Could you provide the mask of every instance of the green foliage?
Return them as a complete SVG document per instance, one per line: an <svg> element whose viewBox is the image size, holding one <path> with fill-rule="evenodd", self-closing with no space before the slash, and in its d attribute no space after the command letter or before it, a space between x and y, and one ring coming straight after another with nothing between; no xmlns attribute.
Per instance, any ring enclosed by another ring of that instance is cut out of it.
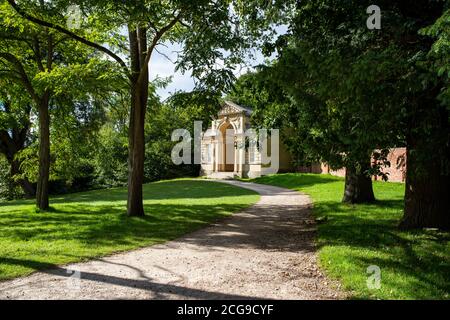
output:
<svg viewBox="0 0 450 320"><path fill-rule="evenodd" d="M10 166L8 162L4 156L0 155L0 199L10 200L22 197L23 193L19 186L14 183L14 177L11 177L10 172Z"/></svg>
<svg viewBox="0 0 450 320"><path fill-rule="evenodd" d="M371 170L370 174L380 174L380 167L389 164L384 156L386 148L404 146L406 142L406 135L413 130L426 138L429 151L422 154L421 164L425 164L433 153L432 148L441 150L448 142L448 132L432 135L425 129L433 125L431 118L439 117L436 107L420 113L416 98L426 92L433 94L442 85L439 96L444 103L448 86L442 80L448 81L445 65L448 61L446 34L449 11L443 11L443 1L417 1L411 6L399 1L382 1L376 4L382 8L382 30L370 30L366 27L367 9L371 1L347 1L327 0L298 2L290 24L288 33L271 42L265 44L266 55L276 50L279 56L275 63L265 67L254 76L263 87L259 92L266 92L265 103L255 103L260 122L282 125L289 133L287 142L293 154L302 162L323 161L335 169L347 166L358 166L359 162L367 161L375 149L380 149L377 162ZM419 35L420 27L433 25L423 30L421 34L435 37L437 41L431 49L430 38ZM429 118L423 124L415 123L412 129L407 121ZM267 101L277 101L276 105ZM280 99L280 93L286 97Z"/></svg>
<svg viewBox="0 0 450 320"><path fill-rule="evenodd" d="M449 84L450 78L450 10L448 7L444 14L439 18L430 26L421 30L420 34L432 37L435 41L431 49L428 54L429 61L428 68L434 71L440 79L444 82L444 87L439 96L440 99L447 108L450 109L450 88Z"/></svg>
<svg viewBox="0 0 450 320"><path fill-rule="evenodd" d="M217 94L195 91L190 93L180 92L174 95L165 103L161 103L155 93L156 84L152 84L149 89L150 91L148 112L145 123L145 148L144 181L149 182L162 179L190 176L197 176L199 171L199 165L174 165L171 159L171 150L177 142L171 141L172 132L176 129L188 129L193 137L194 133L194 121L203 121L204 130L210 123L210 114L216 113L220 105ZM122 100L117 97L111 99L106 121L97 134L98 143L92 156L95 169L95 179L94 184L99 187L123 186L127 184L128 167L127 163L128 147L128 138L126 120L128 116L121 106Z"/></svg>
<svg viewBox="0 0 450 320"><path fill-rule="evenodd" d="M38 175L38 142L35 136L38 134L38 106L44 93L49 93L50 99L51 163L50 190L57 193L93 187L92 176L94 168L91 162L95 151L96 138L95 131L103 124L104 101L110 92L123 87L123 81L112 63L91 49L51 29L42 27L28 21L16 13L6 1L0 1L0 37L1 41L0 54L0 101L8 101L8 113L0 109L1 131L14 133L24 127L29 128L25 142L20 145L0 149L2 153L7 154L9 161L16 158L20 163L20 171L13 179L27 178L35 183ZM32 4L35 14L49 14L50 4L42 2ZM53 18L62 16L53 11ZM18 133L12 140L18 140Z"/></svg>
<svg viewBox="0 0 450 320"><path fill-rule="evenodd" d="M0 280L26 275L36 270L46 269L52 266L74 262L164 242L175 238L204 226L219 218L225 217L254 203L260 198L255 192L224 184L205 181L177 180L165 181L144 185L144 206L148 216L141 218L129 218L125 217L127 193L125 188L93 191L51 198L52 209L44 214L37 214L32 201L0 202Z"/></svg>
<svg viewBox="0 0 450 320"><path fill-rule="evenodd" d="M124 156L127 150L128 129L125 123L130 108L129 103L123 103L124 99L130 99L129 86L136 60L131 51L132 39L123 35L125 25L131 33L137 30L146 34L148 51L144 54L149 58L160 43L180 43L181 47L176 63L176 70L183 72L190 71L196 80L196 92L189 94L178 93L170 102L170 106L163 106L150 94L150 118L146 120L146 147L145 182L165 177L195 174L199 166L174 167L170 160L170 150L174 143L170 142L171 130L178 128L192 129L194 119L206 119L203 125L208 125L210 110L215 111L217 96L230 87L234 78L233 69L244 60L246 51L262 39L268 39L273 34L275 23L280 23L286 6L283 1L276 1L270 4L260 0L253 0L249 2L223 0L212 2L208 0L182 1L130 1L86 0L82 1L58 0L47 2L37 2L33 0L3 1L1 3L0 38L7 39L7 51L13 51L17 58L24 66L35 94L29 90L28 94L33 98L45 91L51 91L52 125L52 155L51 180L71 184L75 179L96 175L94 184L101 186L124 185L127 166ZM92 101L101 99L109 102L107 116L99 126L96 119L85 120L82 115L75 114L80 103L96 107ZM34 181L37 173L35 144L20 154L23 160L24 174ZM68 25L69 18L68 9L76 4L82 12L77 25ZM48 65L45 54L38 48L49 48L54 45L55 59L53 65ZM190 105L186 107L179 102L188 100ZM104 125L99 135L91 135ZM26 46L36 40L39 46ZM110 56L107 60L98 51ZM107 97L112 90L112 99ZM102 150L95 154L91 150Z"/></svg>
<svg viewBox="0 0 450 320"><path fill-rule="evenodd" d="M128 139L126 135L116 131L113 127L111 123L107 123L98 132L99 141L94 160L95 170L95 180L96 184L102 187L123 186L127 185L127 178L128 168L127 164L128 146Z"/></svg>
<svg viewBox="0 0 450 320"><path fill-rule="evenodd" d="M279 128L283 123L282 119L286 116L283 111L289 101L282 88L279 83L270 79L266 72L267 68L260 66L256 72L251 72L241 76L235 83L231 91L228 96L228 99L239 104L253 109L251 120L256 127L261 128Z"/></svg>
<svg viewBox="0 0 450 320"><path fill-rule="evenodd" d="M404 184L396 183L374 182L374 190L377 200L374 204L361 205L349 205L341 203L341 198L344 182L342 178L326 175L296 174L285 174L264 177L255 180L255 182L289 188L309 194L314 202L314 215L319 222L318 229L318 243L320 264L332 278L338 279L353 299L449 299L450 279L448 271L450 267L450 233L430 230L420 230L408 232L398 231L397 226L402 215ZM366 282L369 275L366 271L370 265L378 265L381 270L381 288L377 290L368 289Z"/></svg>
<svg viewBox="0 0 450 320"><path fill-rule="evenodd" d="M55 100L60 103L54 110L53 114L52 135L52 146L51 150L53 158L51 171L53 180L65 180L69 183L77 178L92 178L93 168L92 160L97 152L98 138L98 132L101 127L106 121L104 102L95 96L91 96L90 100L71 100L70 98L66 101L61 99Z"/></svg>
<svg viewBox="0 0 450 320"><path fill-rule="evenodd" d="M305 165L310 163L313 159L312 153L308 154L305 145L301 139L300 131L297 125L309 125L300 121L300 115L292 109L293 105L289 98L288 93L284 89L283 84L275 79L272 74L272 66L259 66L255 72L248 73L240 77L235 83L233 88L228 95L228 99L253 110L251 117L252 127L259 129L263 128L270 129L281 129L281 138L291 155L295 165Z"/></svg>
<svg viewBox="0 0 450 320"><path fill-rule="evenodd" d="M216 114L220 104L217 94L213 94L209 92L194 91L189 93L180 92L172 96L167 103L161 104L152 104L151 111L146 121L146 144L145 177L146 181L151 181L170 178L188 176L198 176L200 168L199 165L192 164L174 165L171 159L171 150L178 141L171 141L172 132L177 129L187 129L194 138L194 121L202 121L204 131L210 125L210 114ZM192 144L192 153L194 149Z"/></svg>
<svg viewBox="0 0 450 320"><path fill-rule="evenodd" d="M95 182L95 160L97 156L102 133L98 133L101 127L105 123L104 102L97 101L92 97L90 101L72 100L66 95L66 99L56 97L53 101L59 105L51 107L52 111L51 132L52 141L51 152L50 193L56 193L73 192L93 188L98 186ZM38 172L38 149L37 140L22 150L16 156L21 163L21 172L20 177L27 178L33 182L37 182Z"/></svg>
<svg viewBox="0 0 450 320"><path fill-rule="evenodd" d="M129 65L131 58L129 50L130 39L123 35L123 27L126 26L131 31L139 27L146 31L148 38L147 45L152 54L155 44L166 42L182 44L176 63L176 70L191 72L196 81L197 89L222 91L229 87L234 79L233 70L244 58L246 52L262 39L268 39L273 35L275 25L282 23L287 5L282 1L275 1L269 4L264 0L240 1L221 0L212 2L208 0L180 1L140 1L82 0L84 1L58 0L39 4L32 0L9 1L24 16L28 15L52 25L53 30L57 29L72 38L78 37L79 42L103 51L113 58L121 69L124 81L130 76ZM69 20L68 9L75 4L82 11L77 27L66 26ZM4 8L9 10L8 22L13 21L15 12L4 0Z"/></svg>

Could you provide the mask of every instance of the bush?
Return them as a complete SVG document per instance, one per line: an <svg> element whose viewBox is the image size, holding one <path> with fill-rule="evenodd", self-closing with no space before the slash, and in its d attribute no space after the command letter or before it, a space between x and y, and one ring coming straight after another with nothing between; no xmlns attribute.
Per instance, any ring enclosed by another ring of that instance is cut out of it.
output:
<svg viewBox="0 0 450 320"><path fill-rule="evenodd" d="M4 156L0 156L0 199L9 200L21 198L24 196L22 189L15 183L10 174L10 166L8 162Z"/></svg>

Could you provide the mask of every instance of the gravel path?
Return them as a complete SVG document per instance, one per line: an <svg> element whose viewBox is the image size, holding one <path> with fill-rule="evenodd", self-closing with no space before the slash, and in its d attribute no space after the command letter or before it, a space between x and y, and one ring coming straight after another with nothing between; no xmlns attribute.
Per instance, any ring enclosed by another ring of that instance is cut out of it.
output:
<svg viewBox="0 0 450 320"><path fill-rule="evenodd" d="M79 263L44 271L37 272L29 276L0 283L0 299L252 299L256 298L277 299L333 299L344 298L344 294L337 289L336 283L332 283L324 277L318 269L316 261L316 251L313 241L315 233L314 221L310 218L310 201L308 197L294 191L275 187L235 181L225 181L228 183L253 190L261 194L261 199L257 204L218 223L166 243L124 253L118 254L84 263Z"/></svg>

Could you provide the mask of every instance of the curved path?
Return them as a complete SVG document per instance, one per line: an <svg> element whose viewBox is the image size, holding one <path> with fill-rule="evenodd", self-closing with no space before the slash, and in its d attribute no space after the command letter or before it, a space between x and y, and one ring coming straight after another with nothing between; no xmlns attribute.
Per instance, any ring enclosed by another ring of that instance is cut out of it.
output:
<svg viewBox="0 0 450 320"><path fill-rule="evenodd" d="M37 272L29 276L0 283L0 299L252 299L256 298L277 299L337 299L345 296L319 272L316 262L316 252L313 241L315 231L314 222L310 216L310 201L308 197L297 192L277 187L234 181L223 181L231 184L253 190L261 194L261 199L257 204L220 222L166 243L110 256L84 263L77 263L49 270Z"/></svg>

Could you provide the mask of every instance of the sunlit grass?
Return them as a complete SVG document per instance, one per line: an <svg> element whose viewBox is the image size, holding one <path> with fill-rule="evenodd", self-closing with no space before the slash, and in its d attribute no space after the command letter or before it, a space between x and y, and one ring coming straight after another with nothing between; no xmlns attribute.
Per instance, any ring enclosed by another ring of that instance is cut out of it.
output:
<svg viewBox="0 0 450 320"><path fill-rule="evenodd" d="M374 190L377 200L375 204L361 205L347 205L341 203L344 186L343 179L329 175L297 174L283 174L258 178L255 182L290 188L309 194L314 202L314 214L323 222L318 225L318 239L320 264L331 277L338 279L354 298L389 299L450 299L450 233L429 230L420 230L404 232L398 230L397 226L402 214L404 185L399 183L374 182ZM366 282L369 275L366 269L371 265L379 266L381 270L381 289L368 289Z"/></svg>
<svg viewBox="0 0 450 320"><path fill-rule="evenodd" d="M167 241L178 237L255 203L260 198L255 192L226 184L195 180L175 180L152 183L144 186L144 203L146 216L142 218L130 218L125 215L127 193L125 188L102 190L60 196L51 198L51 209L47 212L36 212L34 202L30 200L6 202L0 202L0 280L12 278L28 274L34 271L56 265L69 263Z"/></svg>

